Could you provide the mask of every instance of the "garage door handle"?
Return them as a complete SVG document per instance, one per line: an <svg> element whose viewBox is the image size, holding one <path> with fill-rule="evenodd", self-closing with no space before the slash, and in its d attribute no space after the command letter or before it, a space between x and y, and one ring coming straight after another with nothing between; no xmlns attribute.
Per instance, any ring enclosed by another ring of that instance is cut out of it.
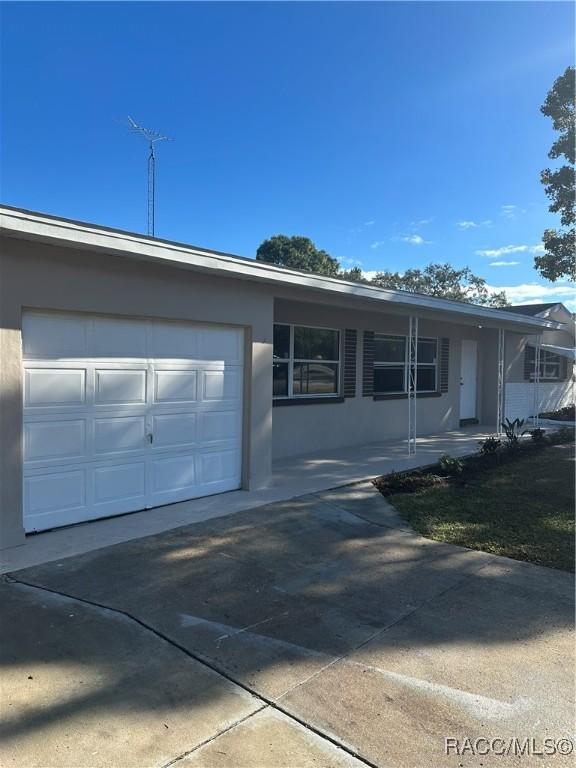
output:
<svg viewBox="0 0 576 768"><path fill-rule="evenodd" d="M150 432L147 436L148 441L151 443L153 443L153 434L151 433Z"/></svg>

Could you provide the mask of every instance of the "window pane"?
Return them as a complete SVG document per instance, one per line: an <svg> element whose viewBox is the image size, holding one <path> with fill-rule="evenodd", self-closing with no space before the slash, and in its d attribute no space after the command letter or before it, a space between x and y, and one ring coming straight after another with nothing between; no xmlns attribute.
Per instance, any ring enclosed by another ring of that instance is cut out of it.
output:
<svg viewBox="0 0 576 768"><path fill-rule="evenodd" d="M435 367L427 366L422 367L418 364L417 385L417 392L434 391L436 390L436 371Z"/></svg>
<svg viewBox="0 0 576 768"><path fill-rule="evenodd" d="M437 340L430 340L422 339L418 341L418 363L435 363L437 355Z"/></svg>
<svg viewBox="0 0 576 768"><path fill-rule="evenodd" d="M560 369L558 363L545 363L541 371L541 378L559 378L560 374Z"/></svg>
<svg viewBox="0 0 576 768"><path fill-rule="evenodd" d="M400 367L390 367L377 368L374 369L374 393L396 393L404 391L404 366Z"/></svg>
<svg viewBox="0 0 576 768"><path fill-rule="evenodd" d="M288 394L288 363L279 363L275 362L273 365L273 397L286 397Z"/></svg>
<svg viewBox="0 0 576 768"><path fill-rule="evenodd" d="M397 362L404 363L405 359L405 349L406 341L405 337L399 336L387 336L375 335L375 362Z"/></svg>
<svg viewBox="0 0 576 768"><path fill-rule="evenodd" d="M288 359L290 354L290 325L283 325L275 324L273 332L273 353L274 359Z"/></svg>
<svg viewBox="0 0 576 768"><path fill-rule="evenodd" d="M338 331L303 327L294 327L294 358L304 360L339 360L339 335Z"/></svg>
<svg viewBox="0 0 576 768"><path fill-rule="evenodd" d="M300 363L294 363L293 386L293 395L313 395L336 394L338 390L338 364Z"/></svg>

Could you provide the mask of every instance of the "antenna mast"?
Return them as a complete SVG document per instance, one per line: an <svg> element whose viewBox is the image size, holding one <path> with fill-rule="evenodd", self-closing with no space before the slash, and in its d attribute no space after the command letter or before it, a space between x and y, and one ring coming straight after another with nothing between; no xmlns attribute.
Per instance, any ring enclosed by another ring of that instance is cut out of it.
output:
<svg viewBox="0 0 576 768"><path fill-rule="evenodd" d="M154 236L155 224L155 144L161 141L173 141L169 137L165 136L154 130L145 128L139 125L129 116L128 117L130 130L143 136L148 143L149 148L148 163L148 235Z"/></svg>

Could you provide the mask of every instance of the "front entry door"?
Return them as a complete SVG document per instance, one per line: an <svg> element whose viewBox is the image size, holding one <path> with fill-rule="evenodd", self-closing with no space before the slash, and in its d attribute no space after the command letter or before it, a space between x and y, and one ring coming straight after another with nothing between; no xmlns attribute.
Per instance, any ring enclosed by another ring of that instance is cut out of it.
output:
<svg viewBox="0 0 576 768"><path fill-rule="evenodd" d="M460 420L476 419L477 415L476 403L477 401L477 381L478 359L478 343L474 340L462 340L461 358L460 403Z"/></svg>

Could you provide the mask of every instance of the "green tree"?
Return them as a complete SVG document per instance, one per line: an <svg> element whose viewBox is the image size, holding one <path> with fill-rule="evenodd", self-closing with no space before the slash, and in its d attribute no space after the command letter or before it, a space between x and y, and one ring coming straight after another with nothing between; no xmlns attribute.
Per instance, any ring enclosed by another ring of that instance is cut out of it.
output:
<svg viewBox="0 0 576 768"><path fill-rule="evenodd" d="M541 179L551 203L548 209L554 213L560 213L560 222L563 229L546 229L543 236L545 250L544 254L535 257L535 266L546 279L553 281L565 277L576 281L576 231L575 200L576 186L575 182L576 118L575 67L568 67L562 76L557 78L544 103L541 108L541 112L552 119L554 130L560 134L548 153L549 158L556 159L562 156L569 162L553 170L549 168L542 171Z"/></svg>
<svg viewBox="0 0 576 768"><path fill-rule="evenodd" d="M376 273L372 283L380 287L419 293L442 298L494 307L508 306L509 302L504 291L498 292L490 292L484 279L474 275L469 268L457 269L448 264L431 263L423 269L408 269L404 273L385 271Z"/></svg>
<svg viewBox="0 0 576 768"><path fill-rule="evenodd" d="M289 237L285 235L276 235L263 241L257 250L256 256L257 260L281 266L331 277L338 277L340 269L339 262L325 251L317 249L314 243L309 238L300 236Z"/></svg>

